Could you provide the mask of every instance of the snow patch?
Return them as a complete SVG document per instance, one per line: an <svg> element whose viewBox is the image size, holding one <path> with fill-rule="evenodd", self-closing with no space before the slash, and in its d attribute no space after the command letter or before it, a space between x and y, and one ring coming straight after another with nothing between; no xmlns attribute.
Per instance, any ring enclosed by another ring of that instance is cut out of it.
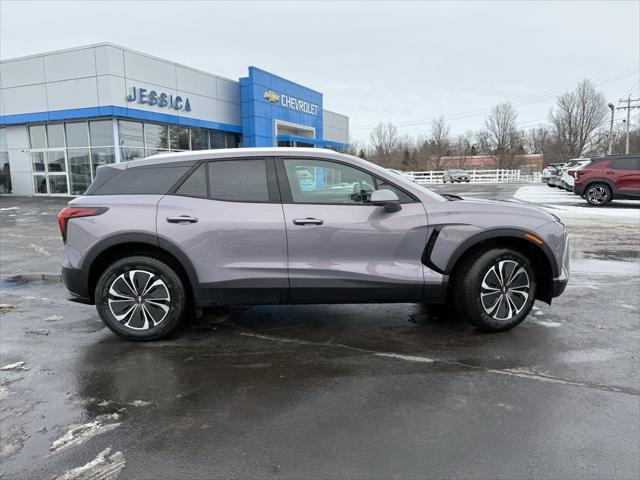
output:
<svg viewBox="0 0 640 480"><path fill-rule="evenodd" d="M561 322L549 321L540 320L536 320L531 323L542 326L550 328L556 328L561 326L562 324Z"/></svg>
<svg viewBox="0 0 640 480"><path fill-rule="evenodd" d="M111 446L104 450L93 460L82 466L70 470L55 478L55 480L111 480L116 479L124 468L126 464L125 458L122 452L118 451L111 455L109 455L111 451Z"/></svg>
<svg viewBox="0 0 640 480"><path fill-rule="evenodd" d="M120 416L116 413L97 417L96 421L80 425L72 425L68 431L61 437L53 442L50 448L51 453L56 453L82 444L94 437L112 430L121 425L119 422L113 423L102 423L107 420L118 420Z"/></svg>
<svg viewBox="0 0 640 480"><path fill-rule="evenodd" d="M18 361L18 362L11 364L6 365L0 368L1 371L14 371L21 370L25 371L29 369L24 361Z"/></svg>
<svg viewBox="0 0 640 480"><path fill-rule="evenodd" d="M390 353L385 353L382 352L378 353L374 353L375 356L390 358L408 361L422 363L432 363L436 360L426 357L400 354Z"/></svg>
<svg viewBox="0 0 640 480"><path fill-rule="evenodd" d="M2 207L4 208L0 208L0 211L10 211L17 210L20 208L18 207Z"/></svg>

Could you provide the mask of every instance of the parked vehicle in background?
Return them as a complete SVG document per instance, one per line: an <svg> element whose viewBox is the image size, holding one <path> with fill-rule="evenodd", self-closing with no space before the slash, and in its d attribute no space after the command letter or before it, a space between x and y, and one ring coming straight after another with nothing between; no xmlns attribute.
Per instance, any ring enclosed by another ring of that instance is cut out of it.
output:
<svg viewBox="0 0 640 480"><path fill-rule="evenodd" d="M463 182L470 183L470 178L468 173L463 170L459 169L452 169L444 172L443 177L443 182L446 183L448 182L453 183L459 183Z"/></svg>
<svg viewBox="0 0 640 480"><path fill-rule="evenodd" d="M320 148L251 148L161 154L141 160L102 166L86 194L71 201L58 215L64 246L63 278L72 300L95 305L102 320L116 334L135 341L160 338L175 328L191 306L253 304L398 303L445 303L475 326L486 331L506 331L524 320L536 299L549 303L564 291L569 275L569 250L566 230L558 218L541 209L514 203L465 199L451 195L441 196L402 176L361 159Z"/></svg>
<svg viewBox="0 0 640 480"><path fill-rule="evenodd" d="M543 183L545 183L551 187L555 187L556 185L557 178L559 167L563 164L550 164L543 170L541 179Z"/></svg>
<svg viewBox="0 0 640 480"><path fill-rule="evenodd" d="M580 158L576 159L573 159L564 164L560 170L560 179L562 188L568 191L573 191L574 183L575 179L574 176L568 173L572 170L576 170L581 168L588 164L591 160L588 158Z"/></svg>
<svg viewBox="0 0 640 480"><path fill-rule="evenodd" d="M574 193L586 199L588 203L594 206L602 206L614 199L640 199L640 155L636 154L629 155L616 155L593 158L583 168L571 171L571 175L575 177Z"/></svg>

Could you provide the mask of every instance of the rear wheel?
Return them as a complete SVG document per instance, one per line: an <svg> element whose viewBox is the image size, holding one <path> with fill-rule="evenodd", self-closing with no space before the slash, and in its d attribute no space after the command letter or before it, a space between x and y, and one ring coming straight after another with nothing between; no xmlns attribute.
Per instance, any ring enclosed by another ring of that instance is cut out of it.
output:
<svg viewBox="0 0 640 480"><path fill-rule="evenodd" d="M536 282L533 270L528 259L517 251L505 248L497 248L478 252L470 257L458 271L454 280L452 295L453 302L464 319L481 330L495 332L509 330L523 321L530 311L535 300Z"/></svg>
<svg viewBox="0 0 640 480"><path fill-rule="evenodd" d="M110 265L101 275L96 285L95 296L97 310L105 325L118 335L124 338L142 341L158 339L170 333L181 321L186 310L186 291L182 280L168 264L155 258L140 256L133 256L121 259Z"/></svg>
<svg viewBox="0 0 640 480"><path fill-rule="evenodd" d="M610 202L612 198L611 188L607 184L601 183L596 183L591 185L586 189L585 193L585 197L588 203L593 206L601 206L606 204Z"/></svg>

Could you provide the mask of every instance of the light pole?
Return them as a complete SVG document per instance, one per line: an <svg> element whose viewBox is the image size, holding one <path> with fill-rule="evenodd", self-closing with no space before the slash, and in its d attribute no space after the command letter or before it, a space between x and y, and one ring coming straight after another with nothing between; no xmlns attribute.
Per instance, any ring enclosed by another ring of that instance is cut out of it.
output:
<svg viewBox="0 0 640 480"><path fill-rule="evenodd" d="M608 105L609 109L610 107L611 113L611 114L610 126L609 135L608 155L612 155L613 136L613 132L614 116L615 108L614 104L610 103Z"/></svg>

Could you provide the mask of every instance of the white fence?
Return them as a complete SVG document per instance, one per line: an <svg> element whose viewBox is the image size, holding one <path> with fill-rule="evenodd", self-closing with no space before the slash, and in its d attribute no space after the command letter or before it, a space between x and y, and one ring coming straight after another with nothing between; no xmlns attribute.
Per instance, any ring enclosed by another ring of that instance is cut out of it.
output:
<svg viewBox="0 0 640 480"><path fill-rule="evenodd" d="M471 183L502 183L525 182L539 182L541 179L541 173L537 172L533 174L522 174L520 170L495 169L497 170L464 170L469 175ZM402 173L417 183L424 184L443 183L443 179L444 171L427 171L417 172L411 171Z"/></svg>

